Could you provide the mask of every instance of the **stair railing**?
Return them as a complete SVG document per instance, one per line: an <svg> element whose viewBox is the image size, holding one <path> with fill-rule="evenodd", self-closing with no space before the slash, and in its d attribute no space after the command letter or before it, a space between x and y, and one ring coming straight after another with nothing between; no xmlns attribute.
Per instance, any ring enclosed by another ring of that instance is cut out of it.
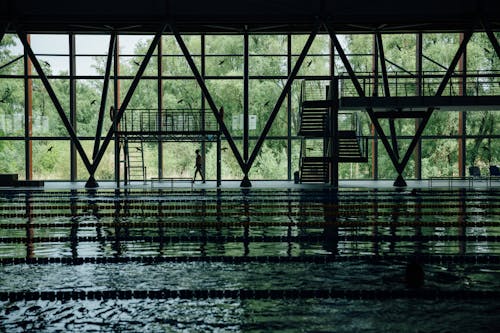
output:
<svg viewBox="0 0 500 333"><path fill-rule="evenodd" d="M302 121L303 107L303 103L305 96L304 97L305 91L305 80L302 80L301 85L301 89L299 97L299 105L298 120L299 128L303 127L302 126Z"/></svg>
<svg viewBox="0 0 500 333"><path fill-rule="evenodd" d="M305 151L304 153L305 141L303 137L301 140L300 152L299 163L299 171L301 177L303 162L304 157Z"/></svg>
<svg viewBox="0 0 500 333"><path fill-rule="evenodd" d="M359 115L356 113L354 113L354 124L356 132L356 136L362 157L367 158L368 154L368 137L364 137L363 134L361 121L359 119Z"/></svg>

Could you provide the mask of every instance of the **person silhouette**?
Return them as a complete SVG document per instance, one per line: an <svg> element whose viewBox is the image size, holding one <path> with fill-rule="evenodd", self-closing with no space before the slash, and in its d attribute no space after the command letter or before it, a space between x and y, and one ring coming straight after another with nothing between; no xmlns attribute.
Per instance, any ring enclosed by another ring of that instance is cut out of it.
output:
<svg viewBox="0 0 500 333"><path fill-rule="evenodd" d="M200 155L200 151L198 148L195 152L196 154L195 167L195 171L194 176L192 182L194 183L196 179L197 174L199 173L202 179L202 182L205 183L205 179L204 175L203 170L202 156Z"/></svg>

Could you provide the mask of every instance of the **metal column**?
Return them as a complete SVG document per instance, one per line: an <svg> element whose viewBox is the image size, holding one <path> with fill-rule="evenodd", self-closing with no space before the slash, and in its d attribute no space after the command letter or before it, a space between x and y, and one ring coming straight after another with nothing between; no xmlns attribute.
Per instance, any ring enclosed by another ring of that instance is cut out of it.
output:
<svg viewBox="0 0 500 333"><path fill-rule="evenodd" d="M248 32L245 28L244 37L244 57L243 80L243 143L243 158L246 164L248 163L249 155L249 89L249 39ZM241 183L241 187L250 187L251 183L248 176L249 168L245 168L244 173L244 177Z"/></svg>
<svg viewBox="0 0 500 333"><path fill-rule="evenodd" d="M77 131L77 109L76 82L75 78L76 72L76 64L75 53L76 49L75 40L75 36L73 33L69 33L69 72L70 76L69 87L69 96L70 118L70 122L76 133ZM70 145L70 179L73 183L77 178L77 154L75 144L71 140Z"/></svg>
<svg viewBox="0 0 500 333"><path fill-rule="evenodd" d="M162 112L163 108L163 83L162 79L163 71L163 62L162 64L163 54L162 47L163 45L161 37L158 43L157 56L157 71L158 75L157 86L157 108L158 112L157 119L157 123L158 131L161 132L163 125L163 116ZM163 143L161 135L159 137L157 150L158 152L158 176L160 179L163 178Z"/></svg>
<svg viewBox="0 0 500 333"><path fill-rule="evenodd" d="M205 40L204 36L200 41L201 55L200 74L203 80L205 80L206 71L205 46ZM202 92L200 97L202 106L201 111L201 129L203 133L206 129L206 116L205 103L205 99ZM201 140L201 149L202 153L200 154L205 158L202 158L202 162L203 176L206 181L206 144L205 140Z"/></svg>
<svg viewBox="0 0 500 333"><path fill-rule="evenodd" d="M373 50L372 63L372 69L374 80L372 95L374 97L378 97L378 86L379 88L378 79L379 72L378 59L378 51L376 37L377 36L373 35L372 52ZM371 130L371 134L373 135L372 148L372 179L377 180L379 175L378 170L378 134L373 123L370 124Z"/></svg>
<svg viewBox="0 0 500 333"><path fill-rule="evenodd" d="M459 111L458 118L458 134L460 137L458 141L458 169L460 177L466 177L466 131L466 123L467 111ZM461 80L459 87L459 96L465 96L466 94L467 62L466 60L467 50L465 47L463 54L458 63L458 70L461 74L460 80ZM463 41L464 35L463 33L460 33L460 43Z"/></svg>
<svg viewBox="0 0 500 333"><path fill-rule="evenodd" d="M329 108L330 118L331 144L330 143L331 154L330 185L335 188L338 188L339 184L339 133L338 122L339 100L339 95L338 91L339 87L338 82L338 78L334 78L331 82L331 97L333 102L333 106Z"/></svg>
<svg viewBox="0 0 500 333"><path fill-rule="evenodd" d="M421 32L416 35L416 70L417 74L416 81L416 96L422 96L423 92L422 82L423 74L423 35ZM415 173L414 175L416 179L421 180L422 178L422 143L420 139L416 146L414 155L415 167ZM415 131L417 131L420 126L421 122L421 118L415 118Z"/></svg>
<svg viewBox="0 0 500 333"><path fill-rule="evenodd" d="M287 179L290 181L292 178L292 138L291 140L292 132L292 95L289 93L287 96ZM292 41L291 34L287 34L287 75L290 75L292 69L291 64L292 60L291 56L292 50Z"/></svg>
<svg viewBox="0 0 500 333"><path fill-rule="evenodd" d="M119 50L119 37L117 34L116 39L114 53L114 70L113 68L114 75L113 79L114 91L114 95L113 97L114 101L113 110L115 114L120 107L120 83L119 79L120 71L120 65L119 61L120 57ZM117 129L117 125L113 123L115 134L114 141L114 151L115 177L116 187L119 188L120 186L120 146L119 137L116 133ZM114 119L114 114L110 113L110 118ZM96 163L97 153L94 157L94 163Z"/></svg>
<svg viewBox="0 0 500 333"><path fill-rule="evenodd" d="M32 74L32 64L26 52L24 52L24 87L25 109L25 177L28 181L33 179L33 171L32 148L32 143L31 139L32 135L32 127L33 95L33 83L31 78L29 78ZM30 35L27 35L27 40L30 44Z"/></svg>

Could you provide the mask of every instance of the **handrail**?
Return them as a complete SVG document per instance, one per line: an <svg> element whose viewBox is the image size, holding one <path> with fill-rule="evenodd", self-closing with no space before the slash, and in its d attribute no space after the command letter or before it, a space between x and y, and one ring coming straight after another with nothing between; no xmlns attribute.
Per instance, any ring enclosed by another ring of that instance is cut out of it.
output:
<svg viewBox="0 0 500 333"><path fill-rule="evenodd" d="M494 70L482 71L479 70L475 71L454 71L447 85L447 95L452 96L458 96L461 94L468 96L483 96L500 95L500 70ZM433 96L445 73L444 71L422 71L421 73L404 70L405 71L388 71L387 75L389 83L389 88L393 96L417 96L419 91L422 96ZM327 100L331 98L331 94L325 93L325 87L329 85L331 81L326 79L314 79L310 78L302 81L301 88L301 95L302 101L323 100ZM375 76L372 72L359 72L355 74L362 86L366 96L371 96L375 87L375 82L382 82L382 75ZM340 81L340 96L359 96L350 82L351 79L347 73L343 72L336 76ZM459 88L463 83L466 88L462 93ZM419 84L421 89L417 89Z"/></svg>
<svg viewBox="0 0 500 333"><path fill-rule="evenodd" d="M203 117L204 109L162 109L160 113L157 109L127 109L123 117L121 124L124 132L197 132L218 131L218 126L216 120L208 117Z"/></svg>
<svg viewBox="0 0 500 333"><path fill-rule="evenodd" d="M459 96L461 93L458 87L464 83L466 88L462 95L471 96L483 96L500 95L500 71L478 71L465 72L455 71L452 75L447 86L447 94L450 96ZM420 82L420 91L422 96L433 96L445 73L440 71L423 71L423 73L403 71L388 71L389 86L393 96L417 96L418 83ZM376 78L373 73L365 72L360 73L356 73L358 78L361 82L366 96L371 96L376 81L380 82L382 78L380 75ZM357 96L357 92L345 84L341 84L340 96ZM341 73L338 79L350 81L350 77L344 73Z"/></svg>

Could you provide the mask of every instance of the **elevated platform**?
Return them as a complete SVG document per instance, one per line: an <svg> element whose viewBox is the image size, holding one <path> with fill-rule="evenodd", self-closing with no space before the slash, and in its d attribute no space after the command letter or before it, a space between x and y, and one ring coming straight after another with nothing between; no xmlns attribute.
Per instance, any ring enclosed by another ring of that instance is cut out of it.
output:
<svg viewBox="0 0 500 333"><path fill-rule="evenodd" d="M156 142L165 142L169 141L180 142L189 142L216 141L221 134L214 116L210 111L202 109L164 109L159 113L157 109L128 109L125 113L119 130L117 132L118 135L125 138L129 141Z"/></svg>
<svg viewBox="0 0 500 333"><path fill-rule="evenodd" d="M136 141L149 142L216 142L220 132L218 131L149 131L119 131L116 133L120 136L126 136L128 141L132 142Z"/></svg>
<svg viewBox="0 0 500 333"><path fill-rule="evenodd" d="M342 97L339 102L341 110L358 110L367 108L371 108L375 111L384 111L398 109L406 110L410 109L416 111L423 111L430 107L434 107L436 111L472 111L479 110L500 111L500 96L442 96L438 97L434 96L411 96L407 97ZM332 101L323 101L326 103Z"/></svg>
<svg viewBox="0 0 500 333"><path fill-rule="evenodd" d="M339 100L339 110L361 110L367 108L371 108L375 111L402 110L424 111L430 107L434 107L436 111L496 111L500 111L500 96L410 96L406 97L341 97ZM303 102L304 107L311 108L326 108L334 106L334 101L330 100L310 100Z"/></svg>

